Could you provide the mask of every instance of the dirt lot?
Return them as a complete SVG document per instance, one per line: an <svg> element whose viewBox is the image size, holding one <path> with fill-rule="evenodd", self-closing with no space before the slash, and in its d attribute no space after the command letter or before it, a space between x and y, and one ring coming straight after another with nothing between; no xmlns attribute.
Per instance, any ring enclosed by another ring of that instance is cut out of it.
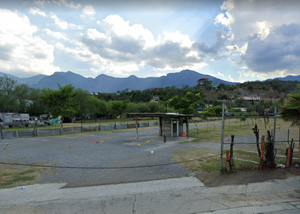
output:
<svg viewBox="0 0 300 214"><path fill-rule="evenodd" d="M300 168L294 165L289 168L285 168L283 169L279 168L273 169L266 169L261 171L257 170L249 170L247 169L243 170L233 173L206 173L202 172L200 173L196 173L196 177L204 183L205 185L209 187L213 187L225 185L240 185L244 184L261 182L269 180L278 179L285 179L294 175L300 175Z"/></svg>

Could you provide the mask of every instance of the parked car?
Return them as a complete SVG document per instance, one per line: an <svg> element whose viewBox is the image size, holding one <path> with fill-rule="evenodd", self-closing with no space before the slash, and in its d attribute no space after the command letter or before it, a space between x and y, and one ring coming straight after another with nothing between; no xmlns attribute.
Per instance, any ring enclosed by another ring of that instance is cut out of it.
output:
<svg viewBox="0 0 300 214"><path fill-rule="evenodd" d="M47 120L43 121L45 125L49 125L53 124L51 120Z"/></svg>
<svg viewBox="0 0 300 214"><path fill-rule="evenodd" d="M41 121L37 121L36 124L38 126L45 126L45 123Z"/></svg>

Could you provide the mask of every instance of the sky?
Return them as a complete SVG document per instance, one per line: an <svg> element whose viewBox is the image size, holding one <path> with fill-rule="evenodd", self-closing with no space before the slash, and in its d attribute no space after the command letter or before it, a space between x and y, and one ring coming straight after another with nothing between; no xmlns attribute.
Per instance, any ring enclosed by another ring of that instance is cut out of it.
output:
<svg viewBox="0 0 300 214"><path fill-rule="evenodd" d="M262 80L290 75L300 75L300 1L294 0L162 0L141 1L135 0L88 0L82 1L72 0L13 0L15 1L0 1L0 72L22 77L29 77L39 74L50 75L58 71L66 72L71 71L86 77L96 77L101 74L117 77L126 77L133 75L140 77L157 77L187 69L193 70L202 74L208 74L224 80L238 82Z"/></svg>

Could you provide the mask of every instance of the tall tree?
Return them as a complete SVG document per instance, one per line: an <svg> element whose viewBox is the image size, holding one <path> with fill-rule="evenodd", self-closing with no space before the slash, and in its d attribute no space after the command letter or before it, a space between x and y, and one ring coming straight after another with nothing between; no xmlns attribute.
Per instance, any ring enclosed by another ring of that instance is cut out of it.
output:
<svg viewBox="0 0 300 214"><path fill-rule="evenodd" d="M14 80L9 77L5 75L6 76L0 77L0 111L3 112L25 112L27 111L28 101L28 97L29 89L30 89L27 85L23 84L18 84L16 80Z"/></svg>
<svg viewBox="0 0 300 214"><path fill-rule="evenodd" d="M61 116L61 122L63 122L65 118L73 118L75 114L79 109L80 105L79 104L75 99L78 94L78 93L71 84L70 84L63 86L59 85L58 84L59 88L58 90L48 89L42 89L41 100L42 104L49 108L51 115L55 118L59 116Z"/></svg>
<svg viewBox="0 0 300 214"><path fill-rule="evenodd" d="M169 106L172 107L180 113L183 114L193 114L197 112L197 108L199 107L199 103L201 99L201 97L200 93L196 94L195 94L191 92L187 92L184 98L179 98L177 95L168 101Z"/></svg>

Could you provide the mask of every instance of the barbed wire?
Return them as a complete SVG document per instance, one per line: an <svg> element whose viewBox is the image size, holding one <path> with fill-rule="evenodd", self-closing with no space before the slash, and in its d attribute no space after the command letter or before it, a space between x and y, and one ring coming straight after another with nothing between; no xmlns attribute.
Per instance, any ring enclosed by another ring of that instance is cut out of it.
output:
<svg viewBox="0 0 300 214"><path fill-rule="evenodd" d="M162 166L179 164L184 163L202 160L214 157L220 156L220 154L217 154L217 155L205 157L203 158L189 160L185 161L169 163L159 164L146 165L134 166L129 166L111 167L89 167L71 166L62 166L50 165L32 164L20 163L16 163L0 162L1 165L7 165L20 166L37 167L56 168L75 169L127 169L138 168L157 167Z"/></svg>

